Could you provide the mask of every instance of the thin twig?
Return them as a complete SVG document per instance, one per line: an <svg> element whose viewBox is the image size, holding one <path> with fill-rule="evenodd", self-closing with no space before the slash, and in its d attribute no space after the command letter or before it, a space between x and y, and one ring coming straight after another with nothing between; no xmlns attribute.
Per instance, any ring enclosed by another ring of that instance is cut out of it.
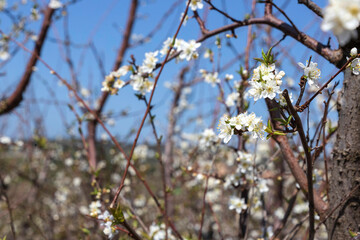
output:
<svg viewBox="0 0 360 240"><path fill-rule="evenodd" d="M304 150L306 158L307 165L307 169L306 173L308 185L308 190L309 212L309 240L313 240L314 238L315 231L314 230L314 216L315 218L314 205L313 185L312 176L312 168L313 170L312 160L309 147L307 143L301 120L293 106L289 97L288 92L286 89L283 92L283 96L284 96L287 103L287 105L291 113L295 120L297 129L299 133L300 139L302 143Z"/></svg>
<svg viewBox="0 0 360 240"><path fill-rule="evenodd" d="M344 65L337 71L335 75L334 75L319 89L318 90L313 96L302 105L296 109L301 112L309 106L311 102L318 94L322 93L322 90L326 88L331 81L347 67L349 63L350 63L355 59L354 57L350 57ZM360 53L359 55L356 57L360 56Z"/></svg>
<svg viewBox="0 0 360 240"><path fill-rule="evenodd" d="M317 4L310 0L298 0L299 5L300 4L304 4L306 6L312 11L320 17L323 18L323 15L322 10Z"/></svg>

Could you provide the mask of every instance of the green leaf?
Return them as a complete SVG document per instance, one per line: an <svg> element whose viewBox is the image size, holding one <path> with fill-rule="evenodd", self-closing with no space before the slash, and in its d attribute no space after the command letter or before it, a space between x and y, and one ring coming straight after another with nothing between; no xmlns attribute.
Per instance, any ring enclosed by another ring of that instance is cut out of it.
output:
<svg viewBox="0 0 360 240"><path fill-rule="evenodd" d="M287 124L287 121L281 118L274 118L274 120L282 123Z"/></svg>
<svg viewBox="0 0 360 240"><path fill-rule="evenodd" d="M264 131L270 134L274 133L273 132L271 128L270 130L267 126Z"/></svg>
<svg viewBox="0 0 360 240"><path fill-rule="evenodd" d="M268 128L272 131L273 130L272 127L270 119L268 119L267 128Z"/></svg>
<svg viewBox="0 0 360 240"><path fill-rule="evenodd" d="M287 120L287 124L289 124L291 120L293 117L294 116L290 115Z"/></svg>
<svg viewBox="0 0 360 240"><path fill-rule="evenodd" d="M87 235L90 235L91 232L89 232L91 231L86 228L81 228L81 231Z"/></svg>
<svg viewBox="0 0 360 240"><path fill-rule="evenodd" d="M262 48L262 56L265 61L267 60L267 57L264 52Z"/></svg>
<svg viewBox="0 0 360 240"><path fill-rule="evenodd" d="M354 232L349 229L350 230L348 230L351 237L355 237L359 235L358 234Z"/></svg>
<svg viewBox="0 0 360 240"><path fill-rule="evenodd" d="M279 131L274 131L273 134L275 135L279 135L284 136L287 134Z"/></svg>
<svg viewBox="0 0 360 240"><path fill-rule="evenodd" d="M269 110L270 111L275 111L279 109L280 108L276 107Z"/></svg>
<svg viewBox="0 0 360 240"><path fill-rule="evenodd" d="M272 136L273 135L269 134L266 136L266 140L270 139Z"/></svg>
<svg viewBox="0 0 360 240"><path fill-rule="evenodd" d="M253 59L259 62L264 63L264 60L260 58L255 58Z"/></svg>
<svg viewBox="0 0 360 240"><path fill-rule="evenodd" d="M113 223L118 224L122 224L125 220L122 209L120 204L118 204L116 209L113 209L115 208L110 209L110 211L113 215L114 216L114 220Z"/></svg>

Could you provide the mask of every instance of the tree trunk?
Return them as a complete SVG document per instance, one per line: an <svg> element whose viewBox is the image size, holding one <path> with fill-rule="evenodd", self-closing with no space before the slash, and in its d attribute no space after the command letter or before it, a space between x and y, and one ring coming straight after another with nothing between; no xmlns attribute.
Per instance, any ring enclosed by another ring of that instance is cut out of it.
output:
<svg viewBox="0 0 360 240"><path fill-rule="evenodd" d="M334 147L330 171L331 176L330 180L329 199L330 204L329 213L340 203L342 203L327 221L328 239L350 239L349 230L356 232L360 232L360 188L357 188L350 196L349 193L359 185L360 181L360 76L353 75L348 67L345 72L342 94L340 104L337 137Z"/></svg>

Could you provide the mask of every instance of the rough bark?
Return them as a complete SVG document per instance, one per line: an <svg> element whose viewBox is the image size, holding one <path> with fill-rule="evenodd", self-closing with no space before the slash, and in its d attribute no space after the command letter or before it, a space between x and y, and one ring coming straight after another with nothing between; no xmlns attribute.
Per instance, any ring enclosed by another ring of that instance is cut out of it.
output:
<svg viewBox="0 0 360 240"><path fill-rule="evenodd" d="M349 68L345 71L341 102L340 100L339 118L337 138L333 151L333 157L330 170L331 176L330 180L329 199L330 205L329 212L336 207L339 203L343 202L329 218L326 224L328 229L329 239L350 239L349 229L355 232L360 232L360 189L358 188L354 193L347 197L352 190L360 184L360 93L360 76L353 75Z"/></svg>

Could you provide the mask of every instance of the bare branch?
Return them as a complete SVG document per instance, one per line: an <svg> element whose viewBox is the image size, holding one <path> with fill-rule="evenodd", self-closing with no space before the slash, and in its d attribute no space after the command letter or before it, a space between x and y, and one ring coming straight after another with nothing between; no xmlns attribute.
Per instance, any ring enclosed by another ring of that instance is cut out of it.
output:
<svg viewBox="0 0 360 240"><path fill-rule="evenodd" d="M310 0L298 0L299 5L300 4L304 4L306 6L312 11L320 17L323 18L323 15L322 10L317 4Z"/></svg>
<svg viewBox="0 0 360 240"><path fill-rule="evenodd" d="M47 7L44 18L39 35L38 34L38 39L35 44L32 54L28 62L24 73L18 85L13 93L7 99L0 101L0 115L5 114L11 111L19 105L23 99L23 95L26 89L30 82L31 77L33 72L33 68L36 64L38 59L37 57L41 55L41 51L46 38L49 27L51 23L51 19L54 12L54 9ZM0 32L4 35L2 31Z"/></svg>

